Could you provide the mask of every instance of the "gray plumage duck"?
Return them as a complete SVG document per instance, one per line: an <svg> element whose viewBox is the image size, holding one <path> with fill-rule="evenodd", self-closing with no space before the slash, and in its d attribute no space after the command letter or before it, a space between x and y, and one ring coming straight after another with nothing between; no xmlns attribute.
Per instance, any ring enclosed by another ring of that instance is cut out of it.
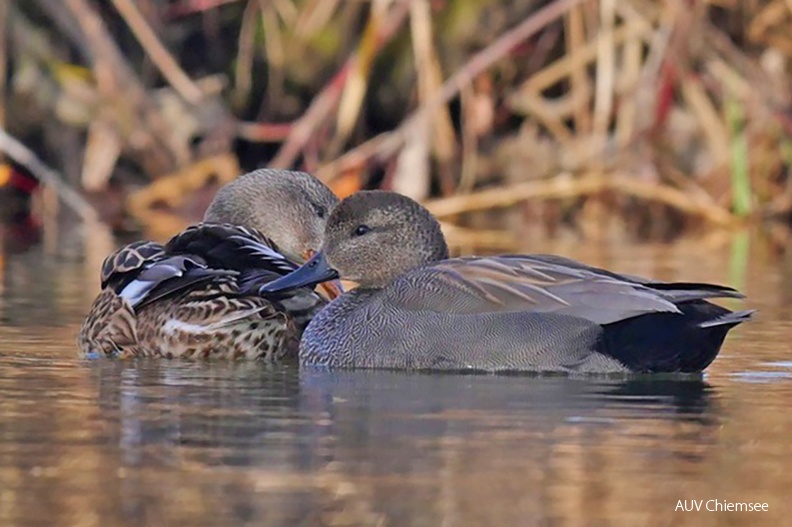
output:
<svg viewBox="0 0 792 527"><path fill-rule="evenodd" d="M264 294L312 285L338 276L358 282L359 287L335 300L309 323L300 345L301 364L357 368L605 373L626 372L700 372L714 360L729 329L751 318L752 311L734 312L706 301L712 297L742 298L734 289L710 284L661 282L613 273L558 256L538 255L450 258L439 223L427 210L406 196L384 191L363 191L344 199L330 215L321 251L295 272L261 287Z"/></svg>
<svg viewBox="0 0 792 527"><path fill-rule="evenodd" d="M171 358L277 359L296 354L300 335L310 319L326 304L326 299L310 288L300 288L286 293L264 297L244 293L250 288L288 274L313 255L320 246L329 211L338 201L330 189L308 173L263 169L242 176L219 191L205 213L203 223L189 227L164 244L142 241L125 246L106 258L101 271L102 290L94 302L78 336L78 346L84 355L115 356L153 356ZM341 292L335 284L326 289L329 299Z"/></svg>

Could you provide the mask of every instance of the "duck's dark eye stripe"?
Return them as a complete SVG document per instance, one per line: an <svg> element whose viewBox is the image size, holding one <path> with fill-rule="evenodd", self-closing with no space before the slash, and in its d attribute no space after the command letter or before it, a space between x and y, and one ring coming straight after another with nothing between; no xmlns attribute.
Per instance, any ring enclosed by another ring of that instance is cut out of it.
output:
<svg viewBox="0 0 792 527"><path fill-rule="evenodd" d="M369 226L363 224L356 227L354 231L354 235L357 236L361 236L366 234L372 230Z"/></svg>

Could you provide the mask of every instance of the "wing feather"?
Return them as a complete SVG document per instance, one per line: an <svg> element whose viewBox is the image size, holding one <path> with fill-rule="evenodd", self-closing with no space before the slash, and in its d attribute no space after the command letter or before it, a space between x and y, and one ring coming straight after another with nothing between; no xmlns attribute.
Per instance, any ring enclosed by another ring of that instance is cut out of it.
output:
<svg viewBox="0 0 792 527"><path fill-rule="evenodd" d="M281 254L273 242L256 230L236 225L202 223L189 227L169 240L165 246L152 242L136 242L121 248L106 259L102 268L102 287L109 287L137 311L156 301L195 289L216 281L227 283L230 278L234 283L233 294L244 294L246 284L271 280L289 273L299 266ZM315 307L322 303L320 297L308 289L280 295L279 300L286 301L293 296L308 297L299 302L300 306L309 305Z"/></svg>
<svg viewBox="0 0 792 527"><path fill-rule="evenodd" d="M705 284L669 283L652 281L630 276L624 276L555 256L506 255L495 257L467 257L450 259L415 270L400 278L382 292L384 303L415 311L430 311L461 314L495 312L550 312L575 316L600 324L606 324L648 313L680 313L676 303L714 297L731 297L739 294L733 289Z"/></svg>

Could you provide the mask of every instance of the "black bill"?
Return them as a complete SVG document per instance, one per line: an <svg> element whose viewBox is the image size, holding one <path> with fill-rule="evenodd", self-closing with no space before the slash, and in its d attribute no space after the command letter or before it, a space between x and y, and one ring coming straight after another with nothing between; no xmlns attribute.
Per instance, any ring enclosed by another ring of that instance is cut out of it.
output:
<svg viewBox="0 0 792 527"><path fill-rule="evenodd" d="M321 252L318 252L302 266L287 275L268 283L260 288L259 292L263 294L270 293L274 293L304 287L312 287L317 284L331 280L337 279L339 276L337 271L329 266Z"/></svg>

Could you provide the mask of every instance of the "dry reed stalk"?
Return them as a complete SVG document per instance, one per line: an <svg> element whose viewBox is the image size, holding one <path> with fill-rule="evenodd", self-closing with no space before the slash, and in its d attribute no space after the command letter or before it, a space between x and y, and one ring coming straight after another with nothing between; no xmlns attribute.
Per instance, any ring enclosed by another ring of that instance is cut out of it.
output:
<svg viewBox="0 0 792 527"><path fill-rule="evenodd" d="M74 37L75 43L89 59L98 90L103 99L104 105L126 143L135 146L135 151L144 152L138 158L150 174L154 175L170 170L190 159L189 148L170 129L161 113L118 47L93 4L85 0L65 0L63 4L44 2L38 2L39 7L46 11L56 23L69 27L68 22L61 20L65 8L73 17L81 34Z"/></svg>
<svg viewBox="0 0 792 527"><path fill-rule="evenodd" d="M467 86L461 90L460 94L462 113L462 124L461 129L462 149L460 173L459 183L456 189L458 193L463 194L471 192L475 185L477 172L478 158L478 140L476 131L472 125L473 116L476 96L472 86Z"/></svg>
<svg viewBox="0 0 792 527"><path fill-rule="evenodd" d="M227 4L235 3L242 0L182 0L182 1L168 6L165 12L165 18L177 18L215 9Z"/></svg>
<svg viewBox="0 0 792 527"><path fill-rule="evenodd" d="M97 119L89 124L83 156L83 163L80 180L82 184L82 188L87 191L100 191L105 188L111 177L122 151L123 145L122 141L112 124L105 119Z"/></svg>
<svg viewBox="0 0 792 527"><path fill-rule="evenodd" d="M66 183L60 174L46 165L30 150L22 143L6 132L4 128L0 127L0 151L25 168L38 180L53 192L64 204L75 212L83 221L92 222L98 220L98 214L92 205L83 198L84 197Z"/></svg>
<svg viewBox="0 0 792 527"><path fill-rule="evenodd" d="M652 108L656 111L641 111L636 113L635 137L659 124L657 112L662 87L658 86L658 80L661 76L666 62L666 58L672 39L676 16L676 11L666 7L657 16L658 20L656 29L647 43L649 48L643 63L638 82L631 97L636 101L636 105L643 109Z"/></svg>
<svg viewBox="0 0 792 527"><path fill-rule="evenodd" d="M743 77L734 69L720 58L707 61L703 69L713 78L721 80L724 85L728 86L729 90L733 95L746 100L755 98L755 88L748 80Z"/></svg>
<svg viewBox="0 0 792 527"><path fill-rule="evenodd" d="M626 39L622 47L622 71L619 81L620 105L616 117L617 121L615 135L618 147L626 148L634 137L638 116L639 101L642 94L638 93L643 65L643 43L637 36ZM630 3L618 3L616 12L625 20L624 25L637 24L645 24L651 26L640 13L638 13Z"/></svg>
<svg viewBox="0 0 792 527"><path fill-rule="evenodd" d="M604 146L607 139L609 127L612 115L615 78L615 56L616 44L614 39L615 19L615 0L600 0L599 4L600 10L600 24L597 42L597 61L594 100L593 125L593 132L598 141Z"/></svg>
<svg viewBox="0 0 792 527"><path fill-rule="evenodd" d="M236 136L250 142L258 142L267 143L265 142L279 143L283 141L290 135L292 128L291 123L269 123L247 122L238 122L236 126Z"/></svg>
<svg viewBox="0 0 792 527"><path fill-rule="evenodd" d="M360 145L344 153L344 154L330 162L324 164L316 170L316 174L318 178L327 183L332 182L335 178L343 175L351 171L356 171L362 169L371 158L375 157L382 148L383 144L387 138L387 134L379 134Z"/></svg>
<svg viewBox="0 0 792 527"><path fill-rule="evenodd" d="M270 109L276 108L284 94L286 53L283 34L281 30L276 11L272 3L266 0L258 0L261 14L261 20L265 37L264 44L267 61L267 80L266 103Z"/></svg>
<svg viewBox="0 0 792 527"><path fill-rule="evenodd" d="M287 168L291 167L314 133L326 120L334 108L336 108L341 95L350 63L349 59L329 82L311 102L308 108L301 117L291 124L289 134L274 157L269 164L272 168Z"/></svg>
<svg viewBox="0 0 792 527"><path fill-rule="evenodd" d="M427 0L410 0L410 25L415 67L418 78L418 88L419 104L428 100L437 93L442 85L442 74L434 41L434 34L432 26L431 6ZM433 152L439 163L441 193L446 196L454 192L455 178L451 163L456 154L456 139L449 108L443 105L428 119L429 137ZM427 180L423 184L428 190L430 174L427 160L426 166L427 171L420 176ZM404 173L398 166L397 170L407 177L419 177L418 174Z"/></svg>
<svg viewBox="0 0 792 527"><path fill-rule="evenodd" d="M792 55L792 40L790 40L790 36L786 34L769 34L763 39L768 48L774 48L780 51L788 57Z"/></svg>
<svg viewBox="0 0 792 527"><path fill-rule="evenodd" d="M788 3L781 0L776 0L768 3L765 7L755 14L748 27L747 34L750 39L756 41L760 41L765 33L780 20L785 19L787 14L792 8L788 7Z"/></svg>
<svg viewBox="0 0 792 527"><path fill-rule="evenodd" d="M710 24L705 22L702 26L702 34L708 47L718 54L725 64L728 64L730 69L738 73L739 77L746 79L749 83L746 92L758 103L762 106L772 108L786 104L784 97L780 101L778 95L772 89L773 83L768 81L767 75L760 66L735 45L729 37ZM789 97L786 90L782 96Z"/></svg>
<svg viewBox="0 0 792 527"><path fill-rule="evenodd" d="M10 0L0 0L0 35L4 35L0 39L0 128L5 127L6 99L6 84L8 60L8 43L9 39L5 37L8 34L9 24Z"/></svg>
<svg viewBox="0 0 792 527"><path fill-rule="evenodd" d="M588 106L591 90L590 82L585 63L581 63L571 72L570 79L571 93L585 94L584 103L575 105L574 115L575 133L580 134L590 134L592 123L591 113ZM578 6L570 10L566 18L566 55L575 54L586 45L586 40L582 7Z"/></svg>
<svg viewBox="0 0 792 527"><path fill-rule="evenodd" d="M397 129L387 133L377 153L384 158L392 157L401 146L405 138L425 115L430 115L439 107L447 103L458 94L461 88L468 85L478 76L506 55L519 44L532 36L563 15L570 9L586 0L557 0L538 10L524 21L503 34L488 46L473 55L467 63L444 82L442 88L432 99L421 105L407 117Z"/></svg>
<svg viewBox="0 0 792 527"><path fill-rule="evenodd" d="M699 201L703 202L707 202L718 207L722 207L704 187L700 184L696 178L691 178L689 175L682 172L670 163L662 163L662 160L659 164L658 171L663 174L663 178L676 187L689 194Z"/></svg>
<svg viewBox="0 0 792 527"><path fill-rule="evenodd" d="M328 148L329 154L333 155L341 149L348 139L358 119L369 83L369 78L374 59L378 50L378 36L390 5L393 0L373 0L371 7L370 14L349 66L343 89L340 98L336 115L335 134Z"/></svg>
<svg viewBox="0 0 792 527"><path fill-rule="evenodd" d="M187 101L195 105L199 104L203 97L202 91L182 69L178 63L161 42L159 38L135 5L131 0L110 0L113 4L151 60L171 86Z"/></svg>
<svg viewBox="0 0 792 527"><path fill-rule="evenodd" d="M293 27L297 25L297 21L300 15L300 11L292 0L272 0L271 4L286 27Z"/></svg>
<svg viewBox="0 0 792 527"><path fill-rule="evenodd" d="M559 102L546 100L540 94L524 93L520 94L519 98L514 96L509 99L509 106L513 109L519 109L523 113L534 118L551 133L555 141L564 144L572 142L575 136L562 120L576 107L588 102L589 96L582 92L573 92L567 99ZM572 104L567 104L568 100Z"/></svg>
<svg viewBox="0 0 792 527"><path fill-rule="evenodd" d="M520 43L529 38L546 26L562 16L569 10L586 0L557 0L538 11L524 21L502 35L491 44L471 57L469 61L453 75L443 83L442 89L428 101L410 114L395 130L378 135L349 151L337 159L326 164L319 170L324 181L330 181L337 175L343 172L339 169L350 167L350 161L359 167L373 157L390 158L400 149L405 138L421 120L426 115L430 115L440 106L446 104L476 77L485 71Z"/></svg>
<svg viewBox="0 0 792 527"><path fill-rule="evenodd" d="M521 88L534 93L540 93L569 76L575 71L581 68L585 69L597 56L597 50L600 45L601 36L598 37L584 46L550 64L532 76ZM647 41L651 38L653 26L638 24L630 24L615 29L612 36L615 46L631 38L640 38Z"/></svg>
<svg viewBox="0 0 792 527"><path fill-rule="evenodd" d="M430 193L430 169L429 165L432 123L429 117L425 117L407 138L399 151L393 164L393 171L387 175L383 186L401 194L408 196L419 201L425 199Z"/></svg>
<svg viewBox="0 0 792 527"><path fill-rule="evenodd" d="M291 132L269 165L276 168L287 168L291 166L319 126L323 124L337 106L349 71L357 57L354 51L330 81L312 101L308 108L300 118L294 122ZM397 3L396 7L390 12L388 17L379 27L380 31L376 39L376 44L378 51L394 37L406 16L407 12L407 4Z"/></svg>
<svg viewBox="0 0 792 527"><path fill-rule="evenodd" d="M547 180L522 182L497 188L483 190L469 194L429 201L425 205L436 217L443 218L464 213L508 207L530 199L558 199L584 196L609 191L664 204L686 213L697 215L716 225L723 226L733 226L737 220L726 210L710 201L691 196L680 190L660 183L642 181L623 173L613 173L594 173L575 179L568 175L563 175Z"/></svg>
<svg viewBox="0 0 792 527"><path fill-rule="evenodd" d="M563 123L570 115L574 116L576 111L587 112L583 122L590 129L592 118L588 108L591 90L589 81L578 89L574 88L575 76L583 72L588 77L586 70L589 64L597 58L598 49L611 38L600 33L594 40L567 52L565 56L544 68L527 80L509 100L510 106L537 119L559 142L573 144L578 143L574 139L586 134L576 129L574 136ZM612 40L615 47L629 40L646 40L650 38L653 30L652 25L645 21L624 25L614 30ZM550 101L541 96L542 91L568 77L572 82L573 88L566 98ZM603 137L598 134L595 140L601 144L596 150L601 150L604 144ZM649 15L656 17L656 12Z"/></svg>
<svg viewBox="0 0 792 527"><path fill-rule="evenodd" d="M304 41L308 39L327 25L339 6L340 0L313 0L304 7L298 11L298 15L294 22L294 35Z"/></svg>
<svg viewBox="0 0 792 527"><path fill-rule="evenodd" d="M688 74L681 81L681 88L684 99L691 111L696 117L700 128L706 139L709 151L715 164L720 164L728 161L730 140L728 131L724 122L714 104L705 91L700 82Z"/></svg>
<svg viewBox="0 0 792 527"><path fill-rule="evenodd" d="M257 26L256 15L259 11L258 0L248 0L243 13L238 39L238 49L236 61L234 68L234 100L237 106L241 107L248 102L252 86L252 71L255 54L255 38Z"/></svg>
<svg viewBox="0 0 792 527"><path fill-rule="evenodd" d="M619 84L620 84L621 102L616 117L617 121L615 135L618 147L626 148L634 137L635 128L638 110L638 101L634 94L640 79L642 64L642 44L636 37L626 41L623 47L623 60L624 66Z"/></svg>

